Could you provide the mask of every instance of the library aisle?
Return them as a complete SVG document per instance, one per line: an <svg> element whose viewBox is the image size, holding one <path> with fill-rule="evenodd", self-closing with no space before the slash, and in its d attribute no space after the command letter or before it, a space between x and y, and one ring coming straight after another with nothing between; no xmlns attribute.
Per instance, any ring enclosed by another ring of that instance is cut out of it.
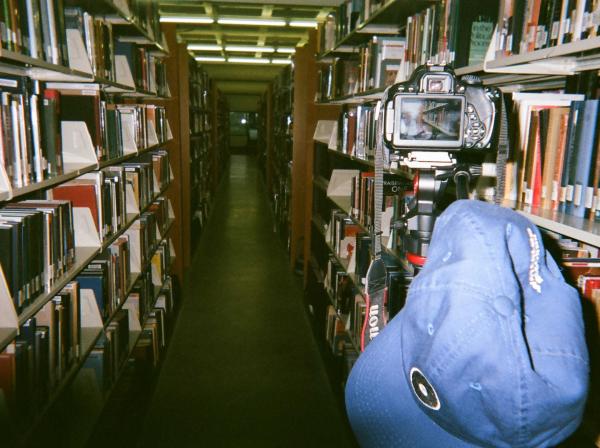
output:
<svg viewBox="0 0 600 448"><path fill-rule="evenodd" d="M341 409L331 389L302 304L302 289L291 272L283 247L274 233L271 214L254 159L244 155L232 155L229 173L215 201L215 206L189 276L191 280L147 416L140 446L291 447L353 447L352 437L345 424Z"/></svg>

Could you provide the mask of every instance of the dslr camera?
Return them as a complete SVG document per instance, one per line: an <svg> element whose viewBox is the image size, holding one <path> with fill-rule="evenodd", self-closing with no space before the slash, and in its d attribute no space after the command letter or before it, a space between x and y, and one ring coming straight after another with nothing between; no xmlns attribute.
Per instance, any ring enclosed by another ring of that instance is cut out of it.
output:
<svg viewBox="0 0 600 448"><path fill-rule="evenodd" d="M496 88L484 87L477 76L466 75L459 79L455 76L453 70L443 65L422 65L415 70L408 81L393 85L387 92L384 104L384 142L387 149L400 157L400 162L414 168L434 168L437 164L442 166L452 164L458 152L479 152L495 149L499 125L500 92ZM431 153L435 152L449 153L447 159Z"/></svg>
<svg viewBox="0 0 600 448"><path fill-rule="evenodd" d="M389 87L382 98L383 118L383 142L391 160L414 169L415 176L414 185L415 195L404 205L404 209L394 227L398 232L397 244L405 253L409 262L417 269L425 263L428 248L435 221L440 212L442 200L447 186L451 182L455 183L456 199L469 198L470 182L481 174L484 159L496 150L500 125L501 93L496 87L484 87L478 76L466 75L459 79L455 75L453 70L443 65L422 65L415 70L409 80Z"/></svg>

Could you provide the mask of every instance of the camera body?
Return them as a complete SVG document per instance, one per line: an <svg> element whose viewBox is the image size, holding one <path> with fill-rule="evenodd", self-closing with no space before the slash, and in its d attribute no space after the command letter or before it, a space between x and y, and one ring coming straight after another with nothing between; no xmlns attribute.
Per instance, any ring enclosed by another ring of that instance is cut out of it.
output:
<svg viewBox="0 0 600 448"><path fill-rule="evenodd" d="M408 81L393 85L388 91L384 101L384 142L388 150L399 155L401 160L410 159L409 153L415 153L412 158L433 159L432 164L437 158L427 153L436 152L450 153L450 160L459 152L475 153L495 149L499 127L500 90L492 87L484 87L477 76L466 75L458 79L451 68L441 65L422 65L415 70Z"/></svg>

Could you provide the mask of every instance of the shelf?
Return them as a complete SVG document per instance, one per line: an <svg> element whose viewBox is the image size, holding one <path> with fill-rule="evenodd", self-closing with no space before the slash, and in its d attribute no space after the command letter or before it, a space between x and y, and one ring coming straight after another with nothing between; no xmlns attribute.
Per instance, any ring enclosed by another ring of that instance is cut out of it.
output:
<svg viewBox="0 0 600 448"><path fill-rule="evenodd" d="M344 196L326 196L332 204L349 215L355 224L359 226L364 233L371 233L364 226L349 214L351 207L351 201L350 197ZM382 241L381 244L383 252L395 259L406 271L412 272L412 268L402 256L393 250L386 247L390 237L382 237Z"/></svg>
<svg viewBox="0 0 600 448"><path fill-rule="evenodd" d="M385 34L398 35L401 28L400 24L405 22L407 17L426 8L428 6L437 2L434 1L415 0L392 0L371 14L368 20L363 23L358 25L355 29L336 43L334 48L326 51L317 57L319 60L330 57L351 52L353 47L368 42L371 36Z"/></svg>
<svg viewBox="0 0 600 448"><path fill-rule="evenodd" d="M129 154L115 159L107 160L94 164L83 164L79 165L71 164L65 164L66 173L38 182L31 183L30 185L9 191L0 193L0 202L8 201L37 191L47 189L53 186L73 179L87 173L120 163L124 162L144 153L158 149L172 141L172 139L141 150L135 153Z"/></svg>
<svg viewBox="0 0 600 448"><path fill-rule="evenodd" d="M97 169L101 169L106 167L115 165L120 163L125 162L142 154L153 151L153 150L157 150L166 145L170 143L174 139L170 139L163 142L148 147L137 151L133 153L121 156L117 158L102 161L97 165Z"/></svg>
<svg viewBox="0 0 600 448"><path fill-rule="evenodd" d="M479 73L483 71L483 63L479 63L479 64L462 67L456 68L454 69L455 73L457 76L461 76L467 74L474 74Z"/></svg>
<svg viewBox="0 0 600 448"><path fill-rule="evenodd" d="M585 56L582 57L578 54L600 50L600 37L594 37L538 50L521 54L513 55L492 60L487 64L487 68L492 69L501 69L505 67L544 61L553 58L564 56L574 56L573 62L587 65ZM574 67L575 72L582 68ZM563 58L562 62L566 62ZM586 69L590 69L588 66Z"/></svg>
<svg viewBox="0 0 600 448"><path fill-rule="evenodd" d="M367 159L359 158L334 149L327 148L327 150L330 154L356 162L364 165L374 169L375 165L374 158L371 157ZM386 168L384 172L404 177L405 178L411 180L413 179L413 175L405 169L395 168ZM315 141L319 146L325 146L325 144L321 142Z"/></svg>
<svg viewBox="0 0 600 448"><path fill-rule="evenodd" d="M15 189L10 192L3 192L4 197L0 196L0 200L9 200L40 190L46 189L57 184L62 183L94 170L96 170L98 166L97 164L83 164L81 165L65 165L66 173L38 182L33 183L27 186Z"/></svg>
<svg viewBox="0 0 600 448"><path fill-rule="evenodd" d="M152 35L139 24L136 18L132 16L130 12L125 10L127 4L123 5L124 9L118 6L115 1L109 0L96 1L87 0L88 4L94 4L93 9L100 10L105 14L105 19L118 29L115 33L120 40L124 41L138 43L136 44L153 47L156 56L161 56L165 57L169 55L168 50L164 44L157 41L157 37Z"/></svg>
<svg viewBox="0 0 600 448"><path fill-rule="evenodd" d="M91 263L95 257L108 247L122 235L123 235L141 214L149 208L150 204L139 214L128 214L128 219L126 224L121 227L116 233L105 240L100 248L94 247L80 247L76 248L75 263L61 278L54 283L51 289L34 299L33 303L26 307L19 315L19 326L23 325L27 320L35 315L45 304L49 300L60 292L64 286ZM170 219L163 234L163 239L174 223L174 219ZM162 195L168 187L168 184L161 192L153 197L153 200ZM0 346L5 346L10 340L0 339Z"/></svg>
<svg viewBox="0 0 600 448"><path fill-rule="evenodd" d="M23 441L26 441L39 422L51 408L57 399L74 379L80 371L99 339L118 310L122 308L134 286L137 276L130 276L130 283L125 299L109 319L105 322L103 327L88 327L81 328L80 351L80 356L74 363L66 374L61 378L60 382L51 393L47 402L36 416L33 423L28 431L23 434ZM114 389L124 365L131 355L141 333L140 331L130 331L129 337L128 356L124 358L123 363L119 367L119 372L114 382L108 392L103 395L106 399Z"/></svg>
<svg viewBox="0 0 600 448"><path fill-rule="evenodd" d="M50 299L58 294L63 288L67 284L95 258L99 252L99 248L95 247L79 247L75 249L75 263L61 278L54 282L52 288L39 296L19 314L19 326L23 325L27 320L35 315ZM1 346L5 346L9 341L2 341Z"/></svg>
<svg viewBox="0 0 600 448"><path fill-rule="evenodd" d="M3 71L7 73L25 75L37 80L46 81L85 82L91 82L95 78L92 74L72 69L66 66L54 64L46 61L43 59L35 58L19 53L0 48L0 65Z"/></svg>
<svg viewBox="0 0 600 448"><path fill-rule="evenodd" d="M511 201L505 201L502 205L517 211L525 216L538 226L543 228L594 246L600 246L600 222L597 222L554 211L542 209L515 203Z"/></svg>
<svg viewBox="0 0 600 448"><path fill-rule="evenodd" d="M322 105L332 105L355 104L361 104L365 102L377 100L381 99L383 93L387 87L381 87L383 88L378 88L356 93L356 94L344 96L339 98L325 99L318 102L315 104Z"/></svg>

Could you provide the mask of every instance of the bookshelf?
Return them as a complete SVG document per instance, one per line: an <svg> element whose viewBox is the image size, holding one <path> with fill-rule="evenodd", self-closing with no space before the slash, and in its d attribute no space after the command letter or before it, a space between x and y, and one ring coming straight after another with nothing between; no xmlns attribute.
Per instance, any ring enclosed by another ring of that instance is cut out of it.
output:
<svg viewBox="0 0 600 448"><path fill-rule="evenodd" d="M294 67L286 67L275 81L272 90L272 120L273 124L272 137L273 144L266 157L267 169L267 184L275 220L275 228L289 251L290 245L290 207L291 185L291 167L294 125L292 111L295 92L294 85Z"/></svg>
<svg viewBox="0 0 600 448"><path fill-rule="evenodd" d="M355 336L356 322L360 323L364 292L353 261L341 255L339 244L330 232L345 219L360 235L369 228L353 215L351 193L341 196L327 194L335 170L351 170L363 174L373 170L371 141L358 145L359 115L372 108L388 85L405 80L415 67L426 60L450 62L458 76L475 73L485 84L499 87L509 108L509 130L513 135L509 184L500 203L525 215L562 249L554 255L599 259L600 235L597 218L599 178L596 172L599 165L597 136L583 140L583 129L597 128L597 121L583 126L580 121L572 122L576 138L589 143L571 147L576 159L591 162L577 170L587 173L576 194L576 178L558 179L542 193L539 183L533 183L531 175L548 170L542 165L530 165L526 136L530 135L530 116L535 108L566 107L572 111L577 101L587 104L598 97L598 76L600 48L597 25L583 19L581 33L561 42L552 42L550 16L559 21L553 13L537 19L539 39L525 52L518 36L510 51L502 46L502 19L508 13L502 9L508 3L526 5L530 2L459 2L426 2L408 5L403 1L371 2L378 10L348 15L353 2L345 2L319 26L315 44L314 61L308 55L304 67L314 62L319 79L303 78L303 82L317 85L316 90L305 95L316 99L310 107L295 109L293 120L307 124L306 135L314 133L312 141L299 144L310 156L294 152L293 164L304 167L292 176L306 176L307 193L292 190L306 202L292 199L292 216L305 215L303 230L292 234L304 240L303 255L307 307L318 340L329 348L325 356L333 383L341 386L360 350ZM597 327L600 304L582 289L582 298L592 358L592 385L588 411L582 426L569 446L600 445L597 423L600 410L596 404L600 386L595 379L600 368ZM378 56L373 37L384 39L394 37L404 41L404 50L395 77L374 88L362 72L373 63L364 55ZM410 274L399 247L395 247L393 233L384 250L385 263L396 276L387 280L394 285L398 307L410 282ZM492 200L496 183L475 186L472 195L476 199ZM525 26L525 13L511 11L512 30ZM385 173L409 180L412 174L393 165ZM485 41L474 42L469 34L475 29L486 31ZM430 36L418 32L414 24L430 28ZM296 63L296 77L303 69L300 51ZM565 173L564 153L554 159ZM563 105L563 95L580 94ZM447 35L446 47L437 40L440 35ZM331 117L318 114L318 110L331 110ZM364 147L366 154L357 155L356 146ZM563 2L547 2L548 9ZM570 194L579 195L580 203L570 198ZM548 128L542 128L539 135L548 135ZM500 171L497 175L504 179L508 172ZM444 23L431 18L448 17ZM449 3L456 9L443 11ZM344 82L336 87L336 76ZM528 97L542 92L544 97ZM478 51L470 54L471 44ZM351 16L355 25L347 23Z"/></svg>
<svg viewBox="0 0 600 448"><path fill-rule="evenodd" d="M229 128L230 124L229 117L229 107L225 95L217 88L216 84L211 83L211 91L209 97L209 108L210 112L209 117L211 133L211 168L210 172L211 190L211 194L214 194L220 183L223 178L224 171L228 165L230 153L229 138L230 133Z"/></svg>
<svg viewBox="0 0 600 448"><path fill-rule="evenodd" d="M189 110L190 118L190 127L191 189L191 209L192 221L191 225L193 238L192 245L196 247L202 230L209 216L212 199L213 187L212 183L213 143L213 125L211 103L212 105L212 89L208 75L200 65L190 57L190 106Z"/></svg>
<svg viewBox="0 0 600 448"><path fill-rule="evenodd" d="M56 32L56 55L37 54L23 42L8 40L0 51L0 91L9 109L2 109L2 150L0 160L0 226L13 240L2 239L3 264L9 271L0 270L0 362L2 366L0 413L6 432L5 444L55 443L61 446L80 446L85 443L98 417L114 390L129 357L148 357L155 366L167 341L161 340L154 351L140 348L163 333L167 316L173 315L177 285L173 284L184 275L175 264L181 261L182 234L186 231L180 204L175 201L187 187L181 179L182 135L189 135L189 126L179 120L171 86L180 87L176 68L168 67L178 54L169 52L167 33L176 51L185 46L176 44L174 29L160 28L157 2L123 1L69 1L68 13L99 28L80 28L69 19L63 29L61 9L57 22L39 24ZM81 186L95 192L85 203L71 207L61 197L74 203L83 200L72 191ZM106 32L102 53L86 40ZM8 134L9 118L23 117L18 131ZM38 252L53 261L42 272L35 257ZM58 338L62 341L57 352L43 338ZM94 404L94 412L77 413L77 409ZM70 108L82 117L67 117ZM60 420L61 434L47 429L58 426ZM79 414L65 423L63 415ZM18 247L19 257L7 258ZM68 101L82 102L80 106L68 106ZM64 101L62 110L51 101ZM25 31L35 41L34 30ZM37 229L44 237L34 238ZM9 134L20 139L7 140ZM65 405L59 414L53 412Z"/></svg>

